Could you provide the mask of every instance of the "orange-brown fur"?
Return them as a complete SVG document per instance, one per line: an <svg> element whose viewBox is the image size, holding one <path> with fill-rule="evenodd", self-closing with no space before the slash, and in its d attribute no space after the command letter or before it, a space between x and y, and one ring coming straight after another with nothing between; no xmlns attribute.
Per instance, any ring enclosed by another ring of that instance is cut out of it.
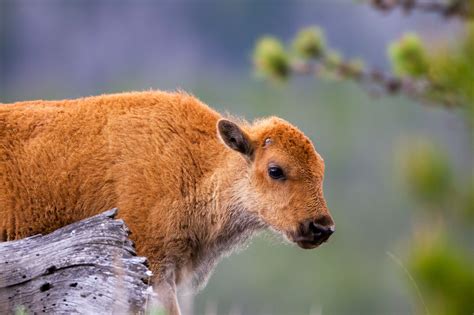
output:
<svg viewBox="0 0 474 315"><path fill-rule="evenodd" d="M113 207L119 207L119 215L129 226L139 254L148 257L157 282L167 282L171 288L193 276L201 283L220 255L250 236L252 232L268 226L288 236L296 230L302 221L313 218L327 224L332 224L322 193L324 163L309 140L296 128L283 120L272 117L241 126L254 148L253 157L248 157L226 147L217 134L216 125L222 116L189 94L151 91L118 94L59 101L33 101L0 105L0 240L12 240L39 233L45 233ZM266 173L268 161L279 162L289 176L285 182L272 181ZM271 145L265 145L266 138L271 138Z"/></svg>

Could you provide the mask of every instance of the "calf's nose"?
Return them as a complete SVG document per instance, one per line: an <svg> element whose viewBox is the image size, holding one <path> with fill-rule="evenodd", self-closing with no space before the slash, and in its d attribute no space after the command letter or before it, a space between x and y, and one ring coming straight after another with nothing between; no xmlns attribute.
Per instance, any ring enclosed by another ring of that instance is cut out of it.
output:
<svg viewBox="0 0 474 315"><path fill-rule="evenodd" d="M334 224L331 218L329 218L330 222L326 222L330 224L320 224L321 220L308 220L301 223L300 227L297 233L293 236L293 240L302 248L306 249L310 249L315 248L327 241L330 236L335 232Z"/></svg>
<svg viewBox="0 0 474 315"><path fill-rule="evenodd" d="M319 242L323 242L327 241L330 236L335 232L335 228L334 225L328 226L324 226L313 221L312 220L309 224L309 229L310 233L313 235L314 240Z"/></svg>

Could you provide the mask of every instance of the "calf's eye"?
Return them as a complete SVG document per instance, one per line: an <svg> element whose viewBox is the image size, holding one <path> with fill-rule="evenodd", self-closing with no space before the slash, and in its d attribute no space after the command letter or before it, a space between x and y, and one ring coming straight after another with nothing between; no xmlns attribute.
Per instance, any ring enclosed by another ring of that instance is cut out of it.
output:
<svg viewBox="0 0 474 315"><path fill-rule="evenodd" d="M269 166L268 171L269 176L273 179L280 180L285 179L285 176L283 170L278 166Z"/></svg>

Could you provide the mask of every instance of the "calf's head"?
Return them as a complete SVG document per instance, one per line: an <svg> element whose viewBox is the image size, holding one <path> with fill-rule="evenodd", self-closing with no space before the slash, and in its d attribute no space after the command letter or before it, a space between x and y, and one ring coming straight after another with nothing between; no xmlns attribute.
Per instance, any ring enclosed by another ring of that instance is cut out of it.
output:
<svg viewBox="0 0 474 315"><path fill-rule="evenodd" d="M251 205L249 211L253 211L271 227L284 235L291 241L306 249L314 248L325 242L334 231L334 223L327 207L323 194L324 161L316 151L310 140L298 129L282 119L272 117L257 122L250 126L241 126L226 119L220 119L217 125L218 133L225 145L241 154L247 162L243 176L246 187L242 190L246 195L246 203Z"/></svg>

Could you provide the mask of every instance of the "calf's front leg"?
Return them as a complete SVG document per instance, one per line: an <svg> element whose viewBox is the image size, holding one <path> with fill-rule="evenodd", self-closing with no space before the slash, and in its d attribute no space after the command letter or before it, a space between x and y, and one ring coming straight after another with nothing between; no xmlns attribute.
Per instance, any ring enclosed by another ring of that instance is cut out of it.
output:
<svg viewBox="0 0 474 315"><path fill-rule="evenodd" d="M181 315L176 293L176 287L174 277L170 277L154 285L154 290L158 297L158 298L165 310L167 315Z"/></svg>

